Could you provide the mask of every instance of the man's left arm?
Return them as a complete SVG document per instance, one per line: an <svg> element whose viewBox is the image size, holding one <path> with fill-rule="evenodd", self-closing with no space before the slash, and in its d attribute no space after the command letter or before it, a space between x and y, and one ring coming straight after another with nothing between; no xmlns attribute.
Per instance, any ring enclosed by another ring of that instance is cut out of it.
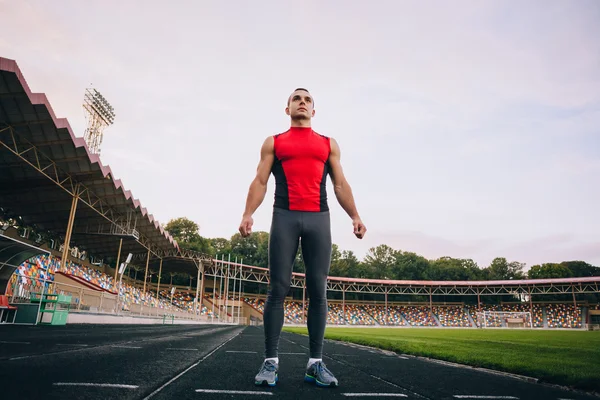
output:
<svg viewBox="0 0 600 400"><path fill-rule="evenodd" d="M341 163L341 150L336 140L330 137L330 145L331 149L329 158L330 174L334 188L334 192L339 203L352 220L355 235L361 240L366 232L366 228L362 222L357 210L351 187L345 177Z"/></svg>

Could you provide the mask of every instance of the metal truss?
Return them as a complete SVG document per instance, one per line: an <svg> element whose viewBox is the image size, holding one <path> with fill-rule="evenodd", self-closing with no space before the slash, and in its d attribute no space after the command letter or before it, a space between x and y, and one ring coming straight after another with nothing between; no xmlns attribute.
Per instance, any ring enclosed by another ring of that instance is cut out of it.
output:
<svg viewBox="0 0 600 400"><path fill-rule="evenodd" d="M225 278L229 275L229 279L240 279L244 281L268 284L269 282L268 271L250 267L244 265L241 269L240 266L233 263L222 262L214 260L216 261L205 265L204 270L204 274L207 276L211 276L217 278Z"/></svg>
<svg viewBox="0 0 600 400"><path fill-rule="evenodd" d="M206 263L208 261L212 261L212 257L209 255L195 251L191 250L183 249L178 249L177 248L166 250L161 252L161 257L165 258L168 257L177 257L202 261Z"/></svg>
<svg viewBox="0 0 600 400"><path fill-rule="evenodd" d="M572 294L600 293L600 277L598 282L574 283L564 283L558 284L548 283L529 285L518 284L512 285L495 285L490 280L490 285L482 286L464 285L430 285L426 284L420 285L398 285L363 282L347 282L328 279L327 284L327 291L348 292L388 295L475 295L511 295ZM269 284L268 270L261 268L244 265L240 269L238 264L217 260L212 260L211 264L205 265L204 275L219 278L227 278L227 268L229 267L229 278L258 283ZM290 287L299 288L305 288L305 275L293 273Z"/></svg>
<svg viewBox="0 0 600 400"><path fill-rule="evenodd" d="M102 216L115 227L114 231L126 235L133 233L128 223L132 219L126 215L122 215L118 213L100 197L87 187L81 183L76 181L73 177L58 166L56 162L42 152L34 145L19 135L11 125L0 129L0 144L17 157L54 183L73 197L78 197L82 202ZM139 235L138 242L144 247L159 257L160 249L151 240L136 231L136 236Z"/></svg>

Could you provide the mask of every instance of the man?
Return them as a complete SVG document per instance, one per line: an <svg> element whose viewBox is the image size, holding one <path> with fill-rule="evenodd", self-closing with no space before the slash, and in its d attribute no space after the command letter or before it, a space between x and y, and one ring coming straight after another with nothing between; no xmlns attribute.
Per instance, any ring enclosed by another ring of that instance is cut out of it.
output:
<svg viewBox="0 0 600 400"><path fill-rule="evenodd" d="M254 381L258 385L276 386L279 368L278 349L279 339L284 320L283 304L290 287L293 263L300 243L306 268L306 285L310 302L307 323L309 333L310 355L305 374L305 380L322 387L338 386L338 380L326 367L322 359L323 342L327 316L326 281L329 271L332 246L329 211L326 190L326 177L330 174L337 200L351 218L355 236L361 240L367 231L357 211L350 186L346 180L340 162L340 148L334 139L319 134L312 130L311 121L315 114L313 99L307 89L299 88L290 95L285 111L291 120L291 127L286 132L268 137L263 143L256 176L250 186L245 209L239 230L244 238L251 233L253 222L252 216L264 199L270 174L275 175L276 187L268 254L270 285L264 312L265 359Z"/></svg>

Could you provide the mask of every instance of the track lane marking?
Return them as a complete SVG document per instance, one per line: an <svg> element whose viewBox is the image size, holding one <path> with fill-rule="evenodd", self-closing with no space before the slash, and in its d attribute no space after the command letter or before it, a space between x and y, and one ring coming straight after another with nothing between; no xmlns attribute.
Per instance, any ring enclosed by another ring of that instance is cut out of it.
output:
<svg viewBox="0 0 600 400"><path fill-rule="evenodd" d="M504 396L484 395L454 395L453 397L461 399L513 399L518 400L519 398L518 397L508 396Z"/></svg>
<svg viewBox="0 0 600 400"><path fill-rule="evenodd" d="M0 344L27 344L27 345L31 344L30 342L26 342L12 341L0 341Z"/></svg>
<svg viewBox="0 0 600 400"><path fill-rule="evenodd" d="M194 368L205 360L228 343L232 340L239 336L243 329L236 334L222 343L198 361L190 366L180 373L171 379L154 391L144 398L143 400L147 400L160 392L166 387L178 379L189 371Z"/></svg>
<svg viewBox="0 0 600 400"><path fill-rule="evenodd" d="M230 351L226 351L226 353L235 353L252 354L257 354L257 352L255 351L248 351L232 350L228 350Z"/></svg>
<svg viewBox="0 0 600 400"><path fill-rule="evenodd" d="M226 390L204 389L196 389L195 392L200 393L226 394L250 395L273 395L273 393L269 392L252 391L248 391Z"/></svg>
<svg viewBox="0 0 600 400"><path fill-rule="evenodd" d="M115 344L106 344L90 345L86 347L57 351L52 351L39 354L35 354L5 358L0 357L0 361L4 360L13 361L32 358L61 355L76 352L80 352L95 349L109 348ZM172 339L175 337L182 337L182 335L178 334L174 336L171 334L165 334L164 336L160 336L129 341L124 341L120 344L124 344L141 342L168 339ZM193 336L196 338L209 334L227 330L230 328L228 327L222 327L224 328L206 329L201 329L198 333Z"/></svg>
<svg viewBox="0 0 600 400"><path fill-rule="evenodd" d="M167 350L171 350L188 351L198 351L198 349L196 348L167 348Z"/></svg>
<svg viewBox="0 0 600 400"><path fill-rule="evenodd" d="M140 386L134 385L119 384L99 383L90 383L70 382L57 382L52 384L55 386L75 386L96 387L119 388L127 389L131 389L135 390Z"/></svg>
<svg viewBox="0 0 600 400"><path fill-rule="evenodd" d="M409 397L405 394L395 393L342 393L343 396L352 397Z"/></svg>

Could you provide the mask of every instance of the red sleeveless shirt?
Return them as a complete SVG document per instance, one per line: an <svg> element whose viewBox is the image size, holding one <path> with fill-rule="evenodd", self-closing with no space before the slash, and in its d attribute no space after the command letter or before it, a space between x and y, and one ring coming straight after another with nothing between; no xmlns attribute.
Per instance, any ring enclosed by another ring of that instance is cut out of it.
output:
<svg viewBox="0 0 600 400"><path fill-rule="evenodd" d="M290 210L318 212L328 211L326 188L326 180L329 170L330 138L317 133L310 128L291 127L288 131L274 136L274 145L275 159L271 170L276 180L275 200L274 207Z"/></svg>

